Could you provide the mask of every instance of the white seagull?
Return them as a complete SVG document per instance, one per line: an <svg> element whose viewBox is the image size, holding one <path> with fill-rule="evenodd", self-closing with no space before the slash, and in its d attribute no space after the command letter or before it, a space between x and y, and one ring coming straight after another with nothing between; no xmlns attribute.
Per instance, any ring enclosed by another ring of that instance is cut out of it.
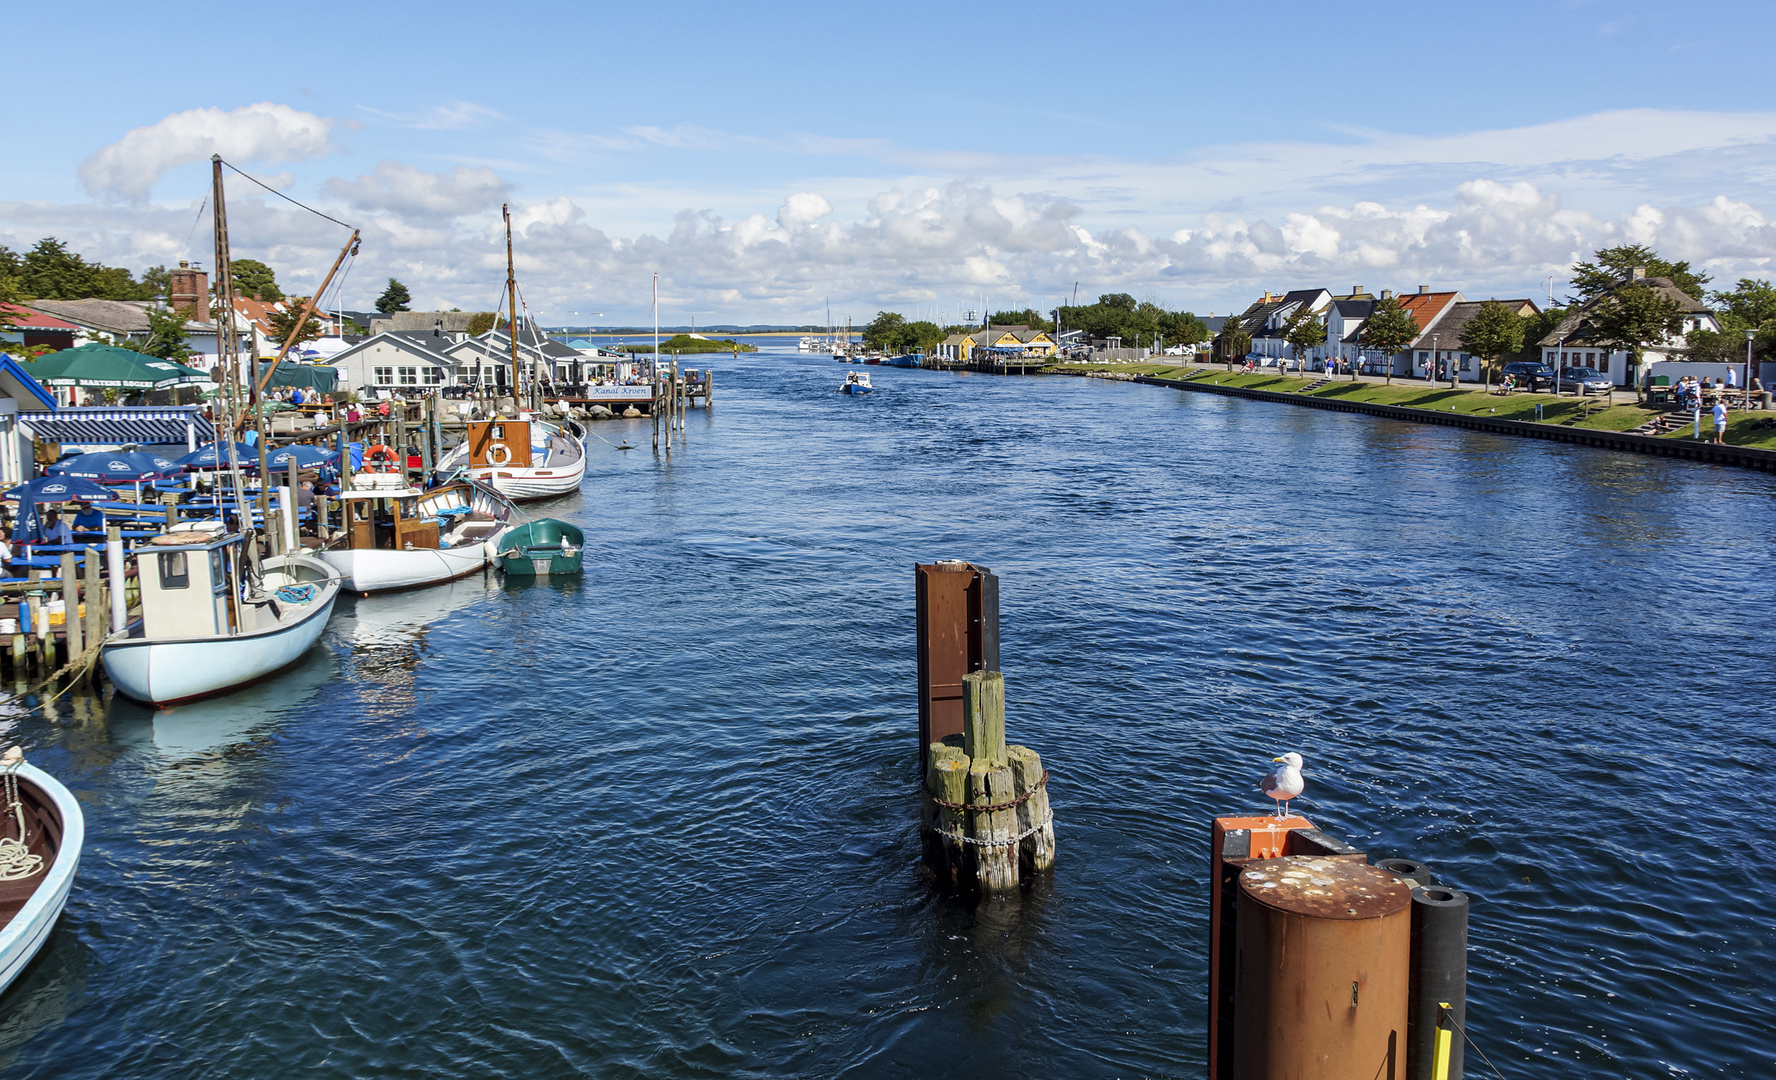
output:
<svg viewBox="0 0 1776 1080"><path fill-rule="evenodd" d="M1272 762L1281 763L1281 767L1263 777L1259 783L1260 790L1276 802L1276 817L1286 816L1288 802L1301 795L1304 789L1304 780L1300 770L1304 761L1298 753L1290 752L1274 758Z"/></svg>

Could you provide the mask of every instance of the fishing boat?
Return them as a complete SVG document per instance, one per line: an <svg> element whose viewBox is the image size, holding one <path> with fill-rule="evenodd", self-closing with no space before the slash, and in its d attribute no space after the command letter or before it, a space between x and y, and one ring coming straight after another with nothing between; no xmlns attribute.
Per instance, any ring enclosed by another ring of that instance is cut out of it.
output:
<svg viewBox="0 0 1776 1080"><path fill-rule="evenodd" d="M341 522L327 522L334 535L317 555L340 574L345 590L367 594L422 587L441 583L485 569L517 513L511 502L494 488L475 481L458 481L425 491L411 486L394 473L356 473L339 498Z"/></svg>
<svg viewBox="0 0 1776 1080"><path fill-rule="evenodd" d="M918 354L906 354L887 358L883 362L889 366L904 368L918 368L922 366L922 356Z"/></svg>
<svg viewBox="0 0 1776 1080"><path fill-rule="evenodd" d="M516 420L469 421L465 439L440 460L436 473L441 480L455 476L460 468L470 479L489 485L512 501L533 501L555 497L578 490L584 477L586 465L585 430L571 419L557 424L546 423L525 412Z"/></svg>
<svg viewBox="0 0 1776 1080"><path fill-rule="evenodd" d="M852 371L847 373L845 380L840 388L843 393L855 395L871 393L873 389L869 374L865 372Z"/></svg>
<svg viewBox="0 0 1776 1080"><path fill-rule="evenodd" d="M159 535L135 550L142 616L100 644L100 659L109 678L121 693L146 705L161 706L213 696L256 681L288 667L305 654L323 632L341 587L341 575L321 559L298 553L274 556L259 563L252 558L253 533L222 533L219 527L183 530Z"/></svg>
<svg viewBox="0 0 1776 1080"><path fill-rule="evenodd" d="M502 540L498 557L502 568L508 576L562 576L580 573L584 547L584 532L576 526L556 519L541 519L512 528Z"/></svg>
<svg viewBox="0 0 1776 1080"><path fill-rule="evenodd" d="M42 947L66 904L76 873L84 839L84 816L73 794L55 778L27 762L16 746L0 758L0 992L10 985Z"/></svg>

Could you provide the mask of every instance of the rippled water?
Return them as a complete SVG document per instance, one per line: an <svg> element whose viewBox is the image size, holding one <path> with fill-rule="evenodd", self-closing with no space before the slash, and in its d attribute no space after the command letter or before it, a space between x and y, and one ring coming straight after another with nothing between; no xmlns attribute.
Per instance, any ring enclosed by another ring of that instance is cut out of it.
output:
<svg viewBox="0 0 1776 1080"><path fill-rule="evenodd" d="M1203 1057L1207 827L1212 814L1260 808L1249 787L1274 753L1298 748L1310 762L1306 813L1375 854L1416 856L1474 896L1470 1030L1507 1076L1771 1076L1773 926L1760 870L1771 752L1773 480L1756 474L1085 379L1004 379L875 368L876 395L845 399L831 360L771 354L720 361L715 413L695 413L672 461L595 446L584 493L546 511L584 524L597 543L581 582L518 586L475 578L444 589L342 605L323 647L296 671L242 695L153 715L123 702L67 701L0 722L83 800L90 840L68 913L39 962L0 1000L0 1066L10 1077L349 1076L1201 1076ZM1052 882L981 907L934 895L920 879L916 830L912 563L966 557L1001 574L1010 729L1053 767L1060 854ZM612 422L594 431L645 445L647 430Z"/></svg>

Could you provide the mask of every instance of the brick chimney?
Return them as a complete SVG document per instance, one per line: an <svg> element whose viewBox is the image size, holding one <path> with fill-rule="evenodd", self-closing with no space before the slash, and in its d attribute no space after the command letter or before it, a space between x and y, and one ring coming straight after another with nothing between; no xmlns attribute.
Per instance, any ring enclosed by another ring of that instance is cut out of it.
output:
<svg viewBox="0 0 1776 1080"><path fill-rule="evenodd" d="M170 286L167 300L170 309L186 311L187 320L205 322L210 321L208 279L207 273L190 265L186 260L180 260L179 267L169 272Z"/></svg>
<svg viewBox="0 0 1776 1080"><path fill-rule="evenodd" d="M1364 295L1364 290L1361 284L1353 285L1352 292L1352 296L1360 296Z"/></svg>
<svg viewBox="0 0 1776 1080"><path fill-rule="evenodd" d="M1393 290L1384 288L1381 292L1381 300L1387 300L1393 298Z"/></svg>
<svg viewBox="0 0 1776 1080"><path fill-rule="evenodd" d="M1418 295L1427 295L1429 291L1428 285L1422 284L1418 286Z"/></svg>

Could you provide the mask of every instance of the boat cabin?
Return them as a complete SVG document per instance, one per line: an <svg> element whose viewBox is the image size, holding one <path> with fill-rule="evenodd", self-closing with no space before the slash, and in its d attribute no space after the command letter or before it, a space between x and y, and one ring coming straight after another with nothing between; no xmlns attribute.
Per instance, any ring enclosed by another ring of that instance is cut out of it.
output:
<svg viewBox="0 0 1776 1080"><path fill-rule="evenodd" d="M467 424L466 438L469 445L469 463L471 468L501 468L505 467L528 468L532 463L531 424L525 420L496 419L488 421L472 421Z"/></svg>
<svg viewBox="0 0 1776 1080"><path fill-rule="evenodd" d="M240 573L238 563L244 537L239 533L220 534L204 531L178 531L156 537L136 550L144 637L152 639L177 639L230 635L240 631Z"/></svg>
<svg viewBox="0 0 1776 1080"><path fill-rule="evenodd" d="M392 490L372 488L367 490L351 489L342 493L341 500L345 520L346 546L353 550L436 550L440 548L440 519L420 506L422 492L409 488Z"/></svg>

